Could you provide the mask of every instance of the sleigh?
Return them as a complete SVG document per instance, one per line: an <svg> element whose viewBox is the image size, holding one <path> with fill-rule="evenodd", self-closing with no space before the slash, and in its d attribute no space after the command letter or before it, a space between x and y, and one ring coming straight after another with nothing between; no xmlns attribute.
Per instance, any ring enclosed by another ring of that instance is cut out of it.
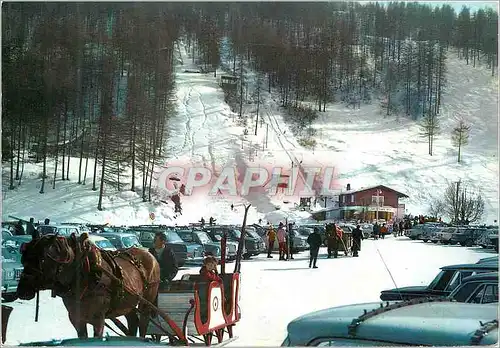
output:
<svg viewBox="0 0 500 348"><path fill-rule="evenodd" d="M172 322L180 329L191 344L201 343L210 346L215 335L218 344L226 344L236 339L233 335L233 327L240 319L241 315L239 304L240 274L235 273L221 275L223 283L202 281L199 275L187 274L183 276L181 280L172 282L167 290L159 291L157 308L168 313L171 320L169 324L160 317L152 318L148 328L147 334L152 336L156 342L161 342L163 337L168 337L170 341L175 341L176 333L172 326ZM228 340L224 341L224 337L227 332Z"/></svg>

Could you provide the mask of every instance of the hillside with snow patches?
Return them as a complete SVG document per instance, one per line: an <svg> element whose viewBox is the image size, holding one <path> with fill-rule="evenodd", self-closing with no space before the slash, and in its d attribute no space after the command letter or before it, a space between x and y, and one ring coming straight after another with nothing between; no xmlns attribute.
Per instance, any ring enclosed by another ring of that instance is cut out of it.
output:
<svg viewBox="0 0 500 348"><path fill-rule="evenodd" d="M467 65L456 58L456 53L449 52L447 62L447 86L440 115L441 132L435 140L433 157L428 155L426 139L420 137L418 124L402 116L386 116L377 102L354 109L341 104L329 104L314 123L317 145L313 151L301 147L282 117L283 111L276 96L263 89L259 115L268 126L267 148L265 147L266 125L259 122L258 134L254 135L256 103L244 104L244 114L251 115L247 120L248 134L244 135L245 127L224 101L224 94L219 85L221 70L216 75L185 72L190 69L196 69L185 45L180 44L177 54L176 83L177 115L169 120L169 137L165 145L167 158L164 165L203 166L215 172L226 166L232 166L242 170L253 165L289 167L292 161L299 162L304 166L336 166L338 188L350 183L353 189L379 184L383 184L405 193L410 197L403 202L410 214L426 214L430 199L439 196L450 182L461 179L476 189L484 196L486 204L484 222L492 224L499 214L498 178L498 75L491 76L491 71L484 67ZM242 205L250 202L249 221L253 222L261 218L270 220L277 206L293 220L305 219L309 214L293 210L294 201L279 196L271 197L264 194L252 194L243 198L231 197L226 194L214 196L182 196L183 215L175 216L171 200L162 194L162 167L157 167L157 196L150 202L142 202L141 192L105 190L102 212L97 210L98 191L92 191L92 173L89 169L86 185L77 184L78 159L72 157L69 181L56 180L56 190L52 189L54 161L48 161L48 181L44 195L39 193L41 183L42 163L25 163L23 183L12 190L5 190L10 166L3 164L3 194L2 211L4 221L10 217L43 219L47 217L56 222L69 221L120 224L146 224L151 222L150 213L155 213L155 223L182 224L213 216L221 223L240 223L242 218ZM451 131L461 117L472 126L469 144L462 151L462 162L457 164L457 150L451 142ZM90 159L88 168L94 167ZM235 210L228 208L233 203Z"/></svg>

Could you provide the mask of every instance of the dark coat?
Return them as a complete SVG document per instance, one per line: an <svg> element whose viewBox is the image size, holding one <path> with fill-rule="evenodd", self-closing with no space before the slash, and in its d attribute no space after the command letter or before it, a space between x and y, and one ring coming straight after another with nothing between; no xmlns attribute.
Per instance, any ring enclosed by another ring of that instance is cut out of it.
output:
<svg viewBox="0 0 500 348"><path fill-rule="evenodd" d="M36 230L33 223L29 222L28 224L27 222L26 234L32 236L32 238L35 238L36 236L35 234Z"/></svg>
<svg viewBox="0 0 500 348"><path fill-rule="evenodd" d="M330 224L326 226L326 233L327 243L328 247L334 250L338 249L341 244L340 238L337 234L336 225L334 224Z"/></svg>
<svg viewBox="0 0 500 348"><path fill-rule="evenodd" d="M171 248L166 245L159 262L160 266L160 278L162 282L166 281L170 282L174 279L178 272L178 266L175 254ZM150 248L149 251L156 259L157 255L155 248Z"/></svg>
<svg viewBox="0 0 500 348"><path fill-rule="evenodd" d="M24 229L22 225L23 224L16 224L14 228L14 234L17 235L24 235L25 233Z"/></svg>
<svg viewBox="0 0 500 348"><path fill-rule="evenodd" d="M317 232L315 231L308 236L307 241L307 242L310 246L310 248L315 250L319 249L322 244L322 240L321 235Z"/></svg>
<svg viewBox="0 0 500 348"><path fill-rule="evenodd" d="M353 230L352 235L352 239L353 243L352 248L353 251L360 251L361 247L361 240L363 240L364 239L363 234L360 228L357 228Z"/></svg>

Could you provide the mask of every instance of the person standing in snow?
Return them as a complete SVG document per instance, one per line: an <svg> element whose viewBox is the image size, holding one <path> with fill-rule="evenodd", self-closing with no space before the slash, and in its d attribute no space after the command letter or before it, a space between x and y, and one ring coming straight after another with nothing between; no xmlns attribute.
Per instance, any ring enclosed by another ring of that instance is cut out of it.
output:
<svg viewBox="0 0 500 348"><path fill-rule="evenodd" d="M352 239L353 243L352 245L353 257L357 257L359 256L358 253L360 251L361 245L361 240L364 239L363 234L361 230L360 225L357 225L355 229L353 230L352 235Z"/></svg>
<svg viewBox="0 0 500 348"><path fill-rule="evenodd" d="M34 235L36 230L34 224L34 219L32 216L27 224L26 230L26 234L28 235L31 235L33 239L35 238Z"/></svg>
<svg viewBox="0 0 500 348"><path fill-rule="evenodd" d="M174 251L167 245L167 241L166 236L163 232L156 232L154 240L154 247L149 249L149 251L157 260L160 266L160 288L166 287L174 278L178 272L178 266Z"/></svg>
<svg viewBox="0 0 500 348"><path fill-rule="evenodd" d="M373 226L373 235L374 239L378 239L380 232L380 225L379 227L378 222L374 222L376 223Z"/></svg>
<svg viewBox="0 0 500 348"><path fill-rule="evenodd" d="M25 233L24 226L23 228L22 222L20 219L16 225L15 224L14 231L14 235L24 235Z"/></svg>
<svg viewBox="0 0 500 348"><path fill-rule="evenodd" d="M309 244L310 248L310 253L309 268L318 268L316 264L319 252L319 249L322 243L322 239L318 228L314 227L313 233L310 234L307 239L307 243Z"/></svg>
<svg viewBox="0 0 500 348"><path fill-rule="evenodd" d="M294 244L293 235L293 231L292 233L294 223L289 223L288 226L287 236L288 242L287 241L288 251L287 258L294 260L293 253Z"/></svg>
<svg viewBox="0 0 500 348"><path fill-rule="evenodd" d="M286 233L283 222L280 222L278 228L277 233L277 237L279 245L279 260L285 260L286 246Z"/></svg>
<svg viewBox="0 0 500 348"><path fill-rule="evenodd" d="M274 247L276 237L276 233L273 228L271 224L269 223L267 234L268 242L268 253L267 258L272 258L272 256L271 254Z"/></svg>

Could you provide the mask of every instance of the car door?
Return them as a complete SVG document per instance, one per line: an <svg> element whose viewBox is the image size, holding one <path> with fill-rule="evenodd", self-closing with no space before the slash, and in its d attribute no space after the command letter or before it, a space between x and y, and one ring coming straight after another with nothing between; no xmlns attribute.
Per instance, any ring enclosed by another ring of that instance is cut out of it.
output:
<svg viewBox="0 0 500 348"><path fill-rule="evenodd" d="M466 302L478 304L497 303L498 301L498 284L489 283L485 283L480 286L476 289L474 293Z"/></svg>

